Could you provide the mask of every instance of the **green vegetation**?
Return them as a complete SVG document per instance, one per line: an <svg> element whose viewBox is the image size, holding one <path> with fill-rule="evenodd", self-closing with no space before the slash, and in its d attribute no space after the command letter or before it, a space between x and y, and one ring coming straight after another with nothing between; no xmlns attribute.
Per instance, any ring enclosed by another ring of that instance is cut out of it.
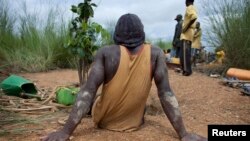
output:
<svg viewBox="0 0 250 141"><path fill-rule="evenodd" d="M4 71L6 70L14 72L18 72L22 71L29 72L47 71L52 69L61 68L76 68L79 64L79 57L85 61L82 64L86 65L88 71L88 66L91 62L93 58L93 55L98 48L105 45L113 44L113 36L116 20L108 20L106 26L106 31L100 25L89 20L85 23L81 22L79 15L82 12L84 18L84 10L76 6L72 6L72 11L77 14L78 14L71 24L69 20L64 20L64 15L58 10L53 9L54 6L49 9L48 15L44 15L43 19L41 19L40 15L36 13L30 14L24 1L23 6L18 12L10 8L12 3L5 0L1 0L0 5L0 71ZM160 39L158 40L150 40L151 43L163 49L171 48L171 43ZM96 5L91 4L91 0L84 0L90 3L91 7ZM86 8L90 11L89 15L93 14L93 10ZM84 6L81 2L78 6ZM82 34L79 36L74 36L78 34ZM80 29L78 32L76 28Z"/></svg>
<svg viewBox="0 0 250 141"><path fill-rule="evenodd" d="M113 36L115 31L116 21L115 19L112 19L106 22L106 28L105 28L109 34L110 36L106 38L106 41L105 39L106 43L103 45L114 44Z"/></svg>
<svg viewBox="0 0 250 141"><path fill-rule="evenodd" d="M204 1L203 5L207 5L204 8L205 13L208 15L208 18L210 29L208 33L209 37L209 43L217 47L217 51L222 49L225 51L226 55L225 65L228 67L236 67L246 69L250 69L250 26L249 28L250 22L250 4L249 0L218 0L220 1L208 2Z"/></svg>
<svg viewBox="0 0 250 141"><path fill-rule="evenodd" d="M100 47L96 43L97 39L101 34L101 38L104 38L109 36L110 34L98 24L93 22L90 22L90 18L94 16L94 14L93 7L97 7L96 3L91 3L91 0L84 0L84 3L79 3L78 6L73 5L71 9L72 12L77 14L77 17L74 18L71 23L72 27L70 28L71 34L71 38L69 43L67 47L68 47L73 55L77 57L78 63L78 67L77 65L80 84L83 84L85 80L85 74L87 73L91 63L93 59L93 55L96 50Z"/></svg>
<svg viewBox="0 0 250 141"><path fill-rule="evenodd" d="M21 71L21 70L30 72L41 71L45 71L59 67L71 67L75 65L72 62L72 57L64 47L69 39L69 33L67 22L63 21L62 17L63 15L60 16L59 12L52 9L50 11L47 19L42 21L34 14L32 15L27 13L27 9L24 3L23 8L23 14L17 15L13 15L14 11L10 11L8 3L5 1L0 1L0 40L0 48L1 64L4 64L16 71ZM21 20L14 20L19 19Z"/></svg>
<svg viewBox="0 0 250 141"><path fill-rule="evenodd" d="M62 112L60 111L52 113L48 113L43 115L38 115L35 117L26 117L21 115L21 114L3 110L1 108L2 105L0 105L0 128L1 126L0 133L0 137L3 137L7 135L11 135L15 134L16 135L29 133L34 132L38 132L46 128L46 124L45 126L44 121L49 121L57 119L62 115ZM25 126L32 126L35 128L28 128Z"/></svg>
<svg viewBox="0 0 250 141"><path fill-rule="evenodd" d="M161 49L165 49L165 50L173 48L172 47L172 43L168 41L164 41L161 39L160 39L155 42L156 46L160 47Z"/></svg>
<svg viewBox="0 0 250 141"><path fill-rule="evenodd" d="M149 42L154 45L161 48L163 50L171 49L172 47L172 42L171 41L167 41L162 39L153 40L147 39L147 42Z"/></svg>

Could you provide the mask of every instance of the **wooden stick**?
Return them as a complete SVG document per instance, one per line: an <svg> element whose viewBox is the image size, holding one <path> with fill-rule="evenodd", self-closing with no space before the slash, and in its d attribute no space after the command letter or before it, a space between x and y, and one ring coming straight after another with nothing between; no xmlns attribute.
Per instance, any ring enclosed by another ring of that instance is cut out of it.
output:
<svg viewBox="0 0 250 141"><path fill-rule="evenodd" d="M20 99L20 103L23 105L28 106L43 106L40 104L36 101L33 102L33 100L26 100L22 99L21 101Z"/></svg>
<svg viewBox="0 0 250 141"><path fill-rule="evenodd" d="M12 96L3 96L0 100L1 101L7 101L12 100L17 101L15 100L20 100L21 98L16 97Z"/></svg>
<svg viewBox="0 0 250 141"><path fill-rule="evenodd" d="M16 106L16 103L13 102L13 100L9 100L9 103L14 106Z"/></svg>
<svg viewBox="0 0 250 141"><path fill-rule="evenodd" d="M0 99L1 103L2 101L5 102L9 102L9 99Z"/></svg>
<svg viewBox="0 0 250 141"><path fill-rule="evenodd" d="M3 101L3 103L2 101L0 105L5 106L9 106L11 104L9 102Z"/></svg>
<svg viewBox="0 0 250 141"><path fill-rule="evenodd" d="M28 97L39 98L37 99L41 100L41 97L37 95L33 94L25 93L21 93L21 95L28 96Z"/></svg>
<svg viewBox="0 0 250 141"><path fill-rule="evenodd" d="M34 111L38 110L51 109L56 108L53 106L42 106L44 107L37 108L25 109L11 108L2 108L3 110L12 111L18 111L16 112L21 111Z"/></svg>
<svg viewBox="0 0 250 141"><path fill-rule="evenodd" d="M55 87L47 99L43 102L42 103L43 105L47 103L53 98L57 88L59 87L63 87L62 86L59 86Z"/></svg>
<svg viewBox="0 0 250 141"><path fill-rule="evenodd" d="M37 114L42 115L48 113L48 111L38 111L40 112L36 111L19 111L23 114L28 114L39 115Z"/></svg>
<svg viewBox="0 0 250 141"><path fill-rule="evenodd" d="M55 103L54 104L51 100L49 103L49 105L55 106L61 108L71 108L73 106L66 106L61 104Z"/></svg>
<svg viewBox="0 0 250 141"><path fill-rule="evenodd" d="M34 103L20 103L26 106L42 106L40 104Z"/></svg>

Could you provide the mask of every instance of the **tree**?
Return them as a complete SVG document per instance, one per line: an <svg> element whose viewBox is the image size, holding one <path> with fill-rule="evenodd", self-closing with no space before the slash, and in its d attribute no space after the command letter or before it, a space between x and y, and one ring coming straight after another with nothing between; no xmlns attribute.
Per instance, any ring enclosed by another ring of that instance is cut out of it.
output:
<svg viewBox="0 0 250 141"><path fill-rule="evenodd" d="M91 0L84 0L84 3L79 3L78 6L72 5L71 11L77 14L77 16L73 19L71 23L72 27L70 28L71 38L69 42L67 47L69 48L71 53L73 53L76 57L78 61L77 65L78 69L78 73L80 85L84 84L85 80L85 74L88 70L91 63L93 59L93 54L99 47L99 46L95 44L95 43L100 36L100 34L102 38L107 36L107 31L100 26L98 23L92 22L89 19L94 16L94 14L93 7L97 7L96 3L91 3Z"/></svg>

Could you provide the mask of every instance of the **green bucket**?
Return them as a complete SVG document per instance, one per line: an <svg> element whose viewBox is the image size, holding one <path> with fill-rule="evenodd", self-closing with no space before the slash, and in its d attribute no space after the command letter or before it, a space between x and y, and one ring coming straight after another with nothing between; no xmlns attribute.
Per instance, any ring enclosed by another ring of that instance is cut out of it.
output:
<svg viewBox="0 0 250 141"><path fill-rule="evenodd" d="M27 98L29 97L28 95L35 95L37 94L37 91L35 85L30 81L22 77L15 75L11 75L0 83L0 87L3 92L7 95L11 96L15 96Z"/></svg>
<svg viewBox="0 0 250 141"><path fill-rule="evenodd" d="M57 103L59 103L67 106L70 105L74 104L76 97L77 93L79 92L79 88L71 87L61 87L57 89L56 92L56 97Z"/></svg>

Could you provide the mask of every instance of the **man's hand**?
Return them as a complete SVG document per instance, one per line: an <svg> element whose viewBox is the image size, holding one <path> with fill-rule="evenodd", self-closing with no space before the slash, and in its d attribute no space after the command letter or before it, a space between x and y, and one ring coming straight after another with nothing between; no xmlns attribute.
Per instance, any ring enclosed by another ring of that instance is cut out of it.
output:
<svg viewBox="0 0 250 141"><path fill-rule="evenodd" d="M182 141L207 141L207 138L205 138L199 135L195 134L188 133L188 134L184 136L181 140Z"/></svg>
<svg viewBox="0 0 250 141"><path fill-rule="evenodd" d="M70 135L67 134L62 131L55 131L57 132L53 132L51 133L47 136L41 139L41 141L65 141L69 139Z"/></svg>

